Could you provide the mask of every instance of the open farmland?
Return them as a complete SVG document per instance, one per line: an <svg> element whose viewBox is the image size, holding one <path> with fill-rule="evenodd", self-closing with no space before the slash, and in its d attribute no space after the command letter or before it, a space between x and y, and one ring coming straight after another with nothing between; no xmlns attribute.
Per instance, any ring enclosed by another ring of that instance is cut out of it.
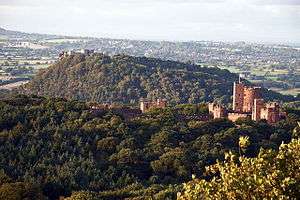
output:
<svg viewBox="0 0 300 200"><path fill-rule="evenodd" d="M63 51L86 49L92 49L100 53L104 53L110 55L122 54L141 57L143 56L183 62L196 63L202 66L215 67L226 69L234 73L241 74L243 78L264 87L286 94L298 95L298 88L300 88L300 50L296 47L284 45L268 45L251 43L239 42L228 43L224 42L204 41L177 42L159 41L148 41L99 38L58 36L54 35L29 34L12 31L5 31L2 35L0 30L0 38L3 38L0 43L0 65L1 69L8 73L12 72L12 76L18 74L23 77L26 76L31 77L40 69L46 68L58 60L58 54Z"/></svg>

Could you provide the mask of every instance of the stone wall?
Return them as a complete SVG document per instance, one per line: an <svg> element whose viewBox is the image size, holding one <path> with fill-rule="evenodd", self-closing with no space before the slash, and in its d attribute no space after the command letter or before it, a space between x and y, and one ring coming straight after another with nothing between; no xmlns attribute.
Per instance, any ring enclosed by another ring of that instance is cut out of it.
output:
<svg viewBox="0 0 300 200"><path fill-rule="evenodd" d="M252 120L255 121L259 121L261 118L261 111L264 107L265 106L264 101L263 99L255 99L254 102L252 114Z"/></svg>
<svg viewBox="0 0 300 200"><path fill-rule="evenodd" d="M236 112L242 112L243 110L244 94L244 87L245 87L243 83L238 83L234 82L233 91L233 110Z"/></svg>
<svg viewBox="0 0 300 200"><path fill-rule="evenodd" d="M236 122L238 119L243 118L251 118L251 115L246 113L228 113L228 119L233 122Z"/></svg>
<svg viewBox="0 0 300 200"><path fill-rule="evenodd" d="M252 112L254 103L255 98L256 99L260 99L261 97L260 92L260 88L254 87L244 87L244 93L243 108L243 112Z"/></svg>
<svg viewBox="0 0 300 200"><path fill-rule="evenodd" d="M140 111L141 109L142 113L144 113L150 110L150 109L157 108L165 108L167 105L167 101L163 99L157 99L156 101L152 101L142 100L140 102Z"/></svg>
<svg viewBox="0 0 300 200"><path fill-rule="evenodd" d="M227 117L227 112L226 108L225 108L222 106L216 103L211 103L207 106L209 107L209 111L210 115L212 115L214 119L223 118Z"/></svg>
<svg viewBox="0 0 300 200"><path fill-rule="evenodd" d="M261 119L263 119L267 120L267 122L271 124L274 123L278 122L280 119L279 105L278 104L273 102L274 103L269 103L265 105L265 107L261 109Z"/></svg>

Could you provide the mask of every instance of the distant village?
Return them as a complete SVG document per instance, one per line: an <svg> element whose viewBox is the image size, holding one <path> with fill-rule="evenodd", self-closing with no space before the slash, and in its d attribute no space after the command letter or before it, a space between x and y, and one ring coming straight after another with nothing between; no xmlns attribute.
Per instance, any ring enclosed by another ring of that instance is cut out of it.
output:
<svg viewBox="0 0 300 200"><path fill-rule="evenodd" d="M0 28L0 36L2 31L5 39L0 41L0 83L3 87L1 89L12 89L19 85L28 81L42 68L46 68L57 61L58 53L60 58L79 52L81 48L91 48L108 55L113 55L122 54L142 57L144 56L176 61L194 63L198 65L227 69L232 72L242 74L249 81L261 86L283 94L291 95L296 97L300 92L300 79L299 56L300 52L298 47L294 47L281 45L273 45L253 44L241 42L232 43L208 41L186 42L168 42L108 39L104 39L81 37L71 37L50 35L30 34L15 32L11 35L7 35L7 31ZM7 82L7 75L12 77ZM62 49L66 51L61 54ZM17 75L11 75L11 72ZM21 78L25 79L20 81Z"/></svg>

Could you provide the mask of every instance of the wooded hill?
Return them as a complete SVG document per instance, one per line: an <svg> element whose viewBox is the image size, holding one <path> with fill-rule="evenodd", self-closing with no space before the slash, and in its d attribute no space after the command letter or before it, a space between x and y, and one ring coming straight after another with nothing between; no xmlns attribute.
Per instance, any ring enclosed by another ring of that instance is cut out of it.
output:
<svg viewBox="0 0 300 200"><path fill-rule="evenodd" d="M219 101L223 103L227 103L231 102L232 88L233 82L238 80L238 76L226 70L215 68L209 68L191 64L172 61L165 61L158 59L142 57L133 57L124 55L108 56L101 54L94 54L90 56L79 54L75 54L59 61L47 69L40 72L26 87L26 91L32 93L41 95L62 97L72 99L102 102L111 102L127 104L136 104L142 98L147 98L151 99L158 98L165 98L171 103L196 103L212 101ZM264 99L291 101L295 99L290 96L284 96L268 90L264 90Z"/></svg>
<svg viewBox="0 0 300 200"><path fill-rule="evenodd" d="M207 113L207 108L205 104L191 105L180 105L163 109L153 110L138 118L128 121L119 116L109 112L99 114L91 112L86 103L77 101L67 101L63 99L19 96L0 100L0 199L43 199L41 195L55 200L60 196L70 196L72 192L84 190L89 194L79 194L93 196L90 192L95 192L97 198L71 198L75 199L151 199L176 199L176 193L182 189L181 183L191 180L192 174L203 178L204 167L223 159L226 152L231 151L237 155L241 154L239 150L239 136L249 137L249 144L242 154L249 157L256 156L260 148L277 150L279 145L283 142L288 143L293 135L292 132L300 119L300 109L289 109L287 119L272 126L263 121L240 120L235 124L225 119L221 119L204 122L196 120L183 120L177 117L179 113L188 116Z"/></svg>

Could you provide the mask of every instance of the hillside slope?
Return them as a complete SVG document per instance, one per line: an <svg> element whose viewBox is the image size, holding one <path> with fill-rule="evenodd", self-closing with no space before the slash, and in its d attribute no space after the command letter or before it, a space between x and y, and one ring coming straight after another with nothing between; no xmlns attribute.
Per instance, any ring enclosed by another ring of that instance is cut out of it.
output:
<svg viewBox="0 0 300 200"><path fill-rule="evenodd" d="M12 40L16 40L20 39L25 40L40 40L47 39L64 38L69 38L66 36L62 36L46 34L32 33L21 32L19 31L8 30L0 27L0 38Z"/></svg>
<svg viewBox="0 0 300 200"><path fill-rule="evenodd" d="M39 73L26 87L31 93L48 96L55 96L81 100L104 102L131 103L137 103L140 98L147 98L151 99L160 97L166 99L172 103L191 103L206 102L216 100L226 103L231 102L232 87L232 83L238 79L237 75L233 74L226 70L222 70L217 68L207 68L189 64L171 61L165 61L158 59L142 57L134 57L122 55L117 55L112 57L101 54L95 54L91 56L80 54L75 54L59 61L49 68ZM266 90L266 96L270 99L293 100Z"/></svg>

